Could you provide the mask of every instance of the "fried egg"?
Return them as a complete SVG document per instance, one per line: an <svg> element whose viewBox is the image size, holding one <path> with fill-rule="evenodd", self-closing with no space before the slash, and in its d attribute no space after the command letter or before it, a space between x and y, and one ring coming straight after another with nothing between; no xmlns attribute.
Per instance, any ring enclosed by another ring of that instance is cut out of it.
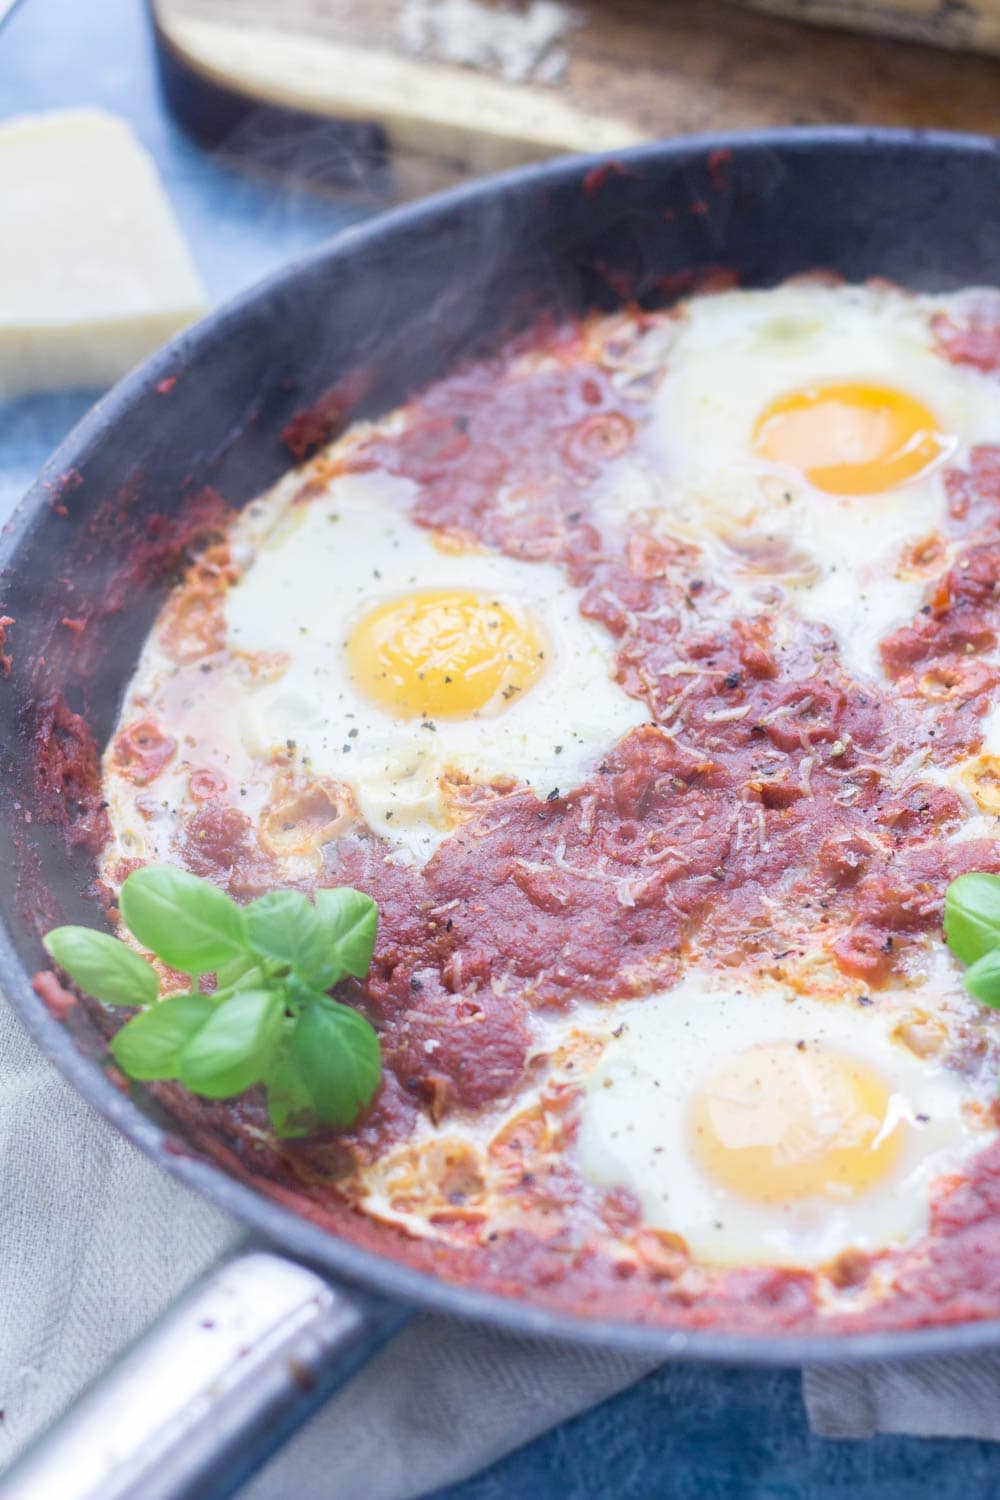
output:
<svg viewBox="0 0 1000 1500"><path fill-rule="evenodd" d="M716 1264L823 1264L847 1248L875 1249L905 1241L927 1227L929 1187L984 1142L981 1118L968 1102L992 1096L993 1080L984 1077L980 1088L945 1064L946 1050L927 1056L907 1045L910 995L885 993L864 1007L849 999L819 1000L776 984L691 972L672 990L615 1008L613 1033L586 1086L577 1145L580 1172L597 1186L625 1186L637 1196L647 1224L682 1235L697 1259Z"/></svg>
<svg viewBox="0 0 1000 1500"><path fill-rule="evenodd" d="M349 786L368 825L413 858L427 858L454 823L454 785L499 781L528 785L541 797L579 784L607 750L647 715L614 681L614 645L604 628L580 617L578 595L556 567L457 547L407 520L400 502L407 487L378 475L341 475L320 496L250 520L243 536L254 558L224 601L228 647L243 657L280 663L248 685L240 710L240 735L250 757L265 760L290 744L311 776L332 778Z"/></svg>
<svg viewBox="0 0 1000 1500"><path fill-rule="evenodd" d="M730 588L733 613L761 611L761 584L779 585L789 609L832 628L848 671L879 678L878 642L917 609L929 572L913 556L947 566L946 548L932 546L946 515L942 473L947 462L960 461L969 445L994 437L1000 426L1000 386L981 372L952 364L937 351L930 321L951 299L914 296L888 287L792 284L763 291L736 291L692 300L682 308L657 397L648 448L639 463L624 467L604 503L621 520L637 511L706 548L716 577Z"/></svg>

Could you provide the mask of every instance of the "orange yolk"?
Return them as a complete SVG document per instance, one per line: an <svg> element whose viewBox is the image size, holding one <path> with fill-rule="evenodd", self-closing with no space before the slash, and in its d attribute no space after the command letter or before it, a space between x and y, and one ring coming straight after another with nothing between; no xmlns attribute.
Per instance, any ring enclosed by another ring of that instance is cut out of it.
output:
<svg viewBox="0 0 1000 1500"><path fill-rule="evenodd" d="M532 621L520 609L471 590L443 589L405 595L375 607L355 625L346 648L352 676L369 699L396 717L467 718L485 711L498 711L530 688L545 666L545 645Z"/></svg>
<svg viewBox="0 0 1000 1500"><path fill-rule="evenodd" d="M851 1198L872 1188L893 1168L902 1140L898 1121L890 1120L890 1090L876 1074L855 1060L820 1047L780 1042L755 1046L726 1060L704 1083L692 1102L689 1121L693 1154L709 1177L738 1196L763 1204L781 1204L810 1197Z"/></svg>
<svg viewBox="0 0 1000 1500"><path fill-rule="evenodd" d="M798 469L816 488L834 495L863 495L888 490L924 474L944 453L948 446L931 411L917 399L893 388L852 382L810 386L778 397L763 410L755 425L752 445L757 456Z"/></svg>

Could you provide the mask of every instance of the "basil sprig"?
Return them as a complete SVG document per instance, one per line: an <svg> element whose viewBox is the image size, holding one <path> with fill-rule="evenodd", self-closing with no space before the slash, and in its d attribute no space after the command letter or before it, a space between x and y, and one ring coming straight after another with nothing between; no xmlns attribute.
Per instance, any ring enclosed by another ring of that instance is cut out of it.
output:
<svg viewBox="0 0 1000 1500"><path fill-rule="evenodd" d="M947 889L945 900L944 928L946 941L954 954L968 966L963 976L965 986L974 997L991 1008L1000 1008L1000 876L984 873L969 873L954 880Z"/></svg>
<svg viewBox="0 0 1000 1500"><path fill-rule="evenodd" d="M179 868L153 865L134 871L123 883L119 903L122 920L141 945L172 968L189 976L189 991L160 998L158 977L149 963L132 949L106 933L72 925L53 929L44 940L48 953L81 989L106 1004L140 1008L112 1039L110 1049L121 1070L136 1080L177 1080L194 1094L213 1099L231 1098L260 1082L265 1085L271 1122L279 1136L301 1136L320 1125L350 1126L376 1093L381 1075L380 1042L362 1014L330 998L327 991L347 976L362 978L370 968L378 913L373 900L350 887L318 891L314 905L302 892L278 889L241 908L216 886ZM215 988L203 988L208 975L215 976Z"/></svg>

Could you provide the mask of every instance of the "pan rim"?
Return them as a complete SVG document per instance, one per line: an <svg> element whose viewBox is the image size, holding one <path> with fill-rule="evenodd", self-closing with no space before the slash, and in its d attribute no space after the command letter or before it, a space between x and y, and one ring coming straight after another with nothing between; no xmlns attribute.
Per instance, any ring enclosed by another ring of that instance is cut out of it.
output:
<svg viewBox="0 0 1000 1500"><path fill-rule="evenodd" d="M861 1333L755 1335L585 1317L450 1281L334 1235L209 1162L170 1148L170 1134L116 1087L97 1063L87 1058L31 988L30 978L0 917L0 987L45 1055L92 1106L160 1167L281 1250L331 1275L346 1287L370 1291L409 1306L499 1327L511 1332L671 1360L750 1367L846 1366L970 1353L1000 1345L1000 1317L917 1328ZM204 339L220 337L254 305L295 282L307 270L463 206L539 183L574 178L611 161L635 167L669 158L681 163L720 149L739 154L765 148L779 153L871 149L968 157L997 155L1000 140L990 136L950 131L853 126L805 126L699 134L635 146L621 152L563 156L477 180L379 214L344 231L241 292L156 352L97 402L64 439L13 512L0 543L0 571L8 566L39 509L49 501L52 478L75 466L92 440Z"/></svg>

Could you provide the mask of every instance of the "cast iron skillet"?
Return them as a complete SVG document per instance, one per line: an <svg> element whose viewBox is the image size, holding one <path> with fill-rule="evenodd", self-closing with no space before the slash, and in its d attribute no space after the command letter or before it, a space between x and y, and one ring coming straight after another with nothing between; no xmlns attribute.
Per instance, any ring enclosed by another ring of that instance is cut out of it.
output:
<svg viewBox="0 0 1000 1500"><path fill-rule="evenodd" d="M209 483L236 505L258 494L289 465L279 434L286 421L359 366L366 374L358 414L380 412L535 311L613 307L624 293L655 303L708 267L732 268L745 285L766 285L823 266L854 280L876 275L928 290L1000 281L1000 156L996 142L973 136L853 129L785 130L639 147L611 162L574 158L523 169L399 210L345 235L216 313L154 357L96 406L61 447L24 501L0 543L0 612L14 616L12 671L0 685L0 825L7 855L0 865L0 983L39 1043L83 1095L164 1168L243 1221L259 1239L288 1256L256 1251L216 1272L158 1332L160 1366L137 1351L127 1372L130 1385L160 1381L161 1395L96 1459L87 1413L108 1429L122 1403L122 1376L112 1375L8 1482L11 1495L223 1495L404 1318L406 1308L425 1307L513 1330L661 1357L769 1365L871 1360L968 1351L1000 1344L1000 1320L913 1332L837 1337L745 1337L579 1320L442 1281L339 1240L184 1149L151 1101L122 1094L103 1072L101 1039L81 1012L66 1026L49 1014L30 988L30 975L44 963L37 933L58 920L95 920L85 894L93 863L83 849L69 854L36 789L30 732L38 698L58 687L104 742L158 600L154 591L135 589L115 613L94 616L82 635L56 622L100 598L151 512L175 512L183 496ZM217 1360L210 1391L194 1381Z"/></svg>

